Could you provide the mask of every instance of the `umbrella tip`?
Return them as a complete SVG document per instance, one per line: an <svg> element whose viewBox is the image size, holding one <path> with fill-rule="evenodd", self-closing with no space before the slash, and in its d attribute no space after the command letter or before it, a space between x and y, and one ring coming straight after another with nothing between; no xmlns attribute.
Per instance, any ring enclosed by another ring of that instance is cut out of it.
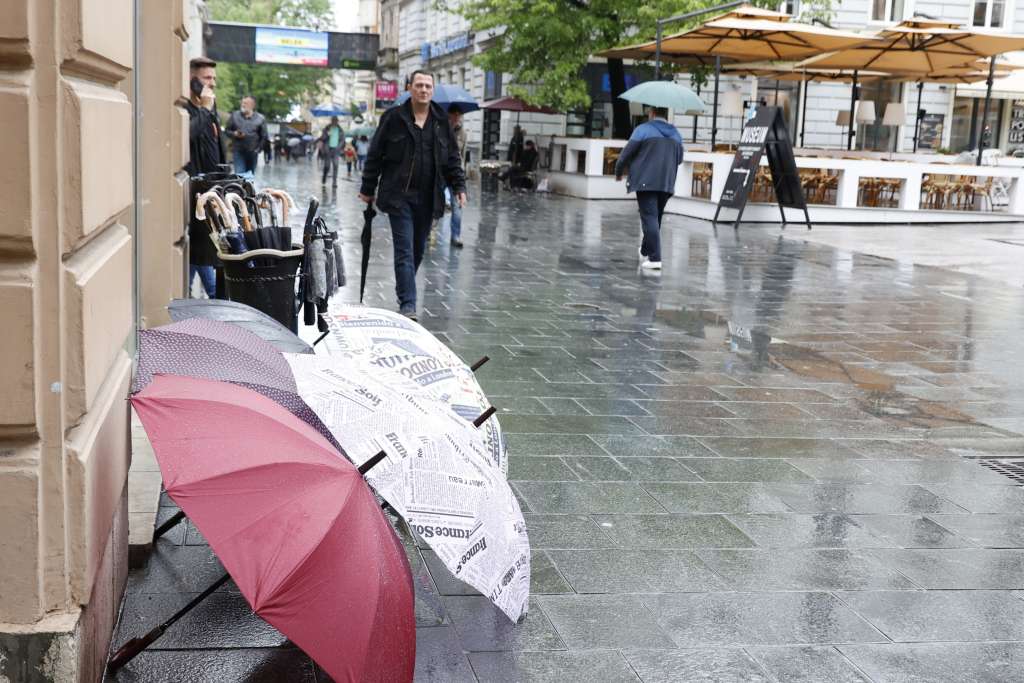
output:
<svg viewBox="0 0 1024 683"><path fill-rule="evenodd" d="M478 417L473 421L473 425L478 428L483 425L486 420L496 412L496 408L493 405L486 410Z"/></svg>

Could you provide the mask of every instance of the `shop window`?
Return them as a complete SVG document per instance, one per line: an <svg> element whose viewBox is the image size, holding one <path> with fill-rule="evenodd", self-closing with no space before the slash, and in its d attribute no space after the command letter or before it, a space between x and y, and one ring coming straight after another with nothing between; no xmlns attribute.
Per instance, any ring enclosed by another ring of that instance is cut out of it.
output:
<svg viewBox="0 0 1024 683"><path fill-rule="evenodd" d="M871 20L877 22L898 22L903 20L904 16L904 4L905 0L872 0L871 7Z"/></svg>
<svg viewBox="0 0 1024 683"><path fill-rule="evenodd" d="M602 171L603 175L610 176L614 175L614 170L616 163L623 148L621 147L608 147L604 149L603 156L603 167Z"/></svg>
<svg viewBox="0 0 1024 683"><path fill-rule="evenodd" d="M1006 24L1006 11L1007 9L1005 0L975 0L972 17L972 25L977 27L1003 28Z"/></svg>

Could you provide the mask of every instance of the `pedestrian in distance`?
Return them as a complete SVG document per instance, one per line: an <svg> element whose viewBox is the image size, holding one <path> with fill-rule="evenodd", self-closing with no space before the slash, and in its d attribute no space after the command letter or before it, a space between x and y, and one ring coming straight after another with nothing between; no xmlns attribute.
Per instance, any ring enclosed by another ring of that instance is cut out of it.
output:
<svg viewBox="0 0 1024 683"><path fill-rule="evenodd" d="M527 140L517 162L510 167L501 177L508 180L509 188L513 190L527 190L532 189L532 180L530 174L535 171L539 160L539 155L533 140Z"/></svg>
<svg viewBox="0 0 1024 683"><path fill-rule="evenodd" d="M220 123L216 108L216 62L205 57L198 57L190 60L190 98L184 105L190 120L189 136L190 146L190 159L185 168L190 176L221 171L227 157L222 143ZM190 284L198 274L207 297L216 298L216 278L215 267L218 263L216 249L209 236L209 226L195 218L194 195L190 212L189 243Z"/></svg>
<svg viewBox="0 0 1024 683"><path fill-rule="evenodd" d="M651 108L648 113L649 120L636 128L618 158L614 171L617 181L621 181L624 173L628 172L627 192L635 192L641 220L642 236L640 250L641 268L648 270L661 270L662 262L660 230L665 207L674 190L678 166L683 162L683 143L680 135L674 126L667 121L668 110L664 108Z"/></svg>
<svg viewBox="0 0 1024 683"><path fill-rule="evenodd" d="M272 161L273 157L273 146L268 135L268 137L264 139L263 145L264 163L268 164Z"/></svg>
<svg viewBox="0 0 1024 683"><path fill-rule="evenodd" d="M507 161L513 166L519 163L521 155L524 149L525 130L518 125L514 125L513 135L510 141L507 153Z"/></svg>
<svg viewBox="0 0 1024 683"><path fill-rule="evenodd" d="M338 168L342 146L344 142L344 134L336 116L330 118L330 123L322 131L319 142L320 153L323 164L322 185L326 185L328 173L332 170L332 187L337 187Z"/></svg>
<svg viewBox="0 0 1024 683"><path fill-rule="evenodd" d="M345 143L344 154L347 167L347 175L351 177L353 168L356 163L356 151L353 142L349 141Z"/></svg>
<svg viewBox="0 0 1024 683"><path fill-rule="evenodd" d="M268 136L264 117L256 111L256 99L251 96L246 96L241 99L240 109L232 113L225 130L233 139L234 169L237 174L250 173L255 173L260 153Z"/></svg>
<svg viewBox="0 0 1024 683"><path fill-rule="evenodd" d="M362 135L357 139L355 143L357 163L357 168L361 173L364 167L369 148L369 140L366 135Z"/></svg>
<svg viewBox="0 0 1024 683"><path fill-rule="evenodd" d="M465 176L459 156L457 141L445 111L431 100L434 92L434 75L423 71L412 73L409 100L383 113L370 145L358 197L368 204L376 201L378 208L389 216L393 236L396 289L400 312L415 321L417 301L415 275L422 260L433 219L443 216L445 186L451 186L455 201L463 208L466 200Z"/></svg>
<svg viewBox="0 0 1024 683"><path fill-rule="evenodd" d="M458 250L464 247L461 237L462 207L456 199L452 189L449 185L446 189L446 199L450 202L451 212L449 223L450 245ZM465 151L467 138L462 121L463 114L455 108L448 111L449 122L455 135L456 144L460 162L464 168L465 158Z"/></svg>

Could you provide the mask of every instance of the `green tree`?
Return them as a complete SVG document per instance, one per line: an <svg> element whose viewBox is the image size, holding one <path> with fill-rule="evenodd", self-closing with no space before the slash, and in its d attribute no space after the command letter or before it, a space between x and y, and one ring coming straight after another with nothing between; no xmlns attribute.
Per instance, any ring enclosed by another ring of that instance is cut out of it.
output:
<svg viewBox="0 0 1024 683"><path fill-rule="evenodd" d="M496 31L491 47L475 58L479 66L487 70L510 74L515 84L508 90L532 104L567 110L589 106L590 98L581 72L591 55L616 46L653 39L657 20L703 8L711 8L720 3L712 0L462 0L455 10L467 18L476 33ZM778 6L770 0L753 0L754 5ZM686 24L667 26L666 31L683 30ZM694 25L715 15L710 13L689 23Z"/></svg>
<svg viewBox="0 0 1024 683"><path fill-rule="evenodd" d="M235 63L219 63L218 68L218 109L225 112L237 109L242 97L250 95L256 98L258 110L271 121L286 118L295 105L317 99L329 92L333 72L327 69L287 65L255 65ZM332 14L330 0L206 0L212 21L229 21L310 28L325 28L331 25Z"/></svg>

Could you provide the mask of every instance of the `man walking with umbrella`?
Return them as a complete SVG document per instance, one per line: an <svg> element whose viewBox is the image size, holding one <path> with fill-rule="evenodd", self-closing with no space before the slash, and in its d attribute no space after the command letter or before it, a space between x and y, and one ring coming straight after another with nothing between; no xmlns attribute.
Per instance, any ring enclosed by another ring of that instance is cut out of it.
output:
<svg viewBox="0 0 1024 683"><path fill-rule="evenodd" d="M641 268L651 270L661 270L661 255L660 232L662 218L667 201L673 195L678 167L683 161L683 145L681 137L675 127L667 121L668 108L652 107L649 111L649 120L635 129L617 161L614 169L616 180L621 181L624 173L628 170L627 192L636 192L642 228L642 240L640 248Z"/></svg>
<svg viewBox="0 0 1024 683"><path fill-rule="evenodd" d="M415 275L422 260L433 219L443 216L445 185L451 186L455 202L462 208L466 200L466 186L456 138L445 111L433 101L434 81L432 74L416 70L411 79L411 96L408 101L385 112L371 142L363 172L359 198L369 204L376 200L377 206L389 216L392 229L397 296L401 313L415 320L417 303Z"/></svg>

